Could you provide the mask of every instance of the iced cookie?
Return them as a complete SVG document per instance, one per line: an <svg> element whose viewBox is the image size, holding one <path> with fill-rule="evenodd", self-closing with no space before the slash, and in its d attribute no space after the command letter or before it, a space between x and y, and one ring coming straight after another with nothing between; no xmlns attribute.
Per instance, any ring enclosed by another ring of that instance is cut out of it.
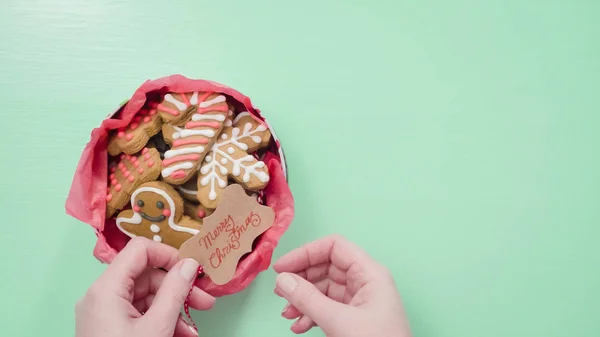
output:
<svg viewBox="0 0 600 337"><path fill-rule="evenodd" d="M197 195L197 175L193 176L193 177L183 184L174 186L183 198L189 201L195 202L197 203L198 202Z"/></svg>
<svg viewBox="0 0 600 337"><path fill-rule="evenodd" d="M210 215L215 211L205 207L200 204L195 203L188 201L184 201L184 206L185 214L189 216L193 219L201 223L205 217Z"/></svg>
<svg viewBox="0 0 600 337"><path fill-rule="evenodd" d="M109 155L115 156L122 152L129 154L133 154L138 152L148 143L149 139L155 135L161 130L162 122L161 118L157 113L156 109L149 109L144 108L138 112L129 125L125 128L117 130L117 133L112 135L109 141L108 148Z"/></svg>
<svg viewBox="0 0 600 337"><path fill-rule="evenodd" d="M257 160L251 153L269 144L271 135L267 127L259 122L247 112L241 112L233 121L233 126L224 128L217 141L206 156L201 166L197 182L198 193L197 197L201 204L208 208L215 209L222 191L228 186L228 177L241 185L247 190L256 191L265 187L269 180L268 170L264 162Z"/></svg>
<svg viewBox="0 0 600 337"><path fill-rule="evenodd" d="M190 104L193 112L182 126L171 122L162 126L162 132L165 142L172 147L165 152L161 172L163 180L171 184L180 185L184 183L197 173L200 164L220 133L229 111L225 96L213 93L200 93L194 92L185 104L178 101L171 95L171 102L179 102L182 109ZM175 113L179 109L170 109ZM180 97L187 97L185 94Z"/></svg>
<svg viewBox="0 0 600 337"><path fill-rule="evenodd" d="M160 158L158 152L154 149L144 148L139 154L131 155L121 154L116 161L109 165L109 169L108 184L106 198L106 213L107 217L111 217L116 211L122 209L128 202L131 194L136 188L144 183L151 181L156 180L160 174Z"/></svg>
<svg viewBox="0 0 600 337"><path fill-rule="evenodd" d="M202 224L189 217L184 215L184 207L183 200L175 190L169 185L163 182L153 181L144 184L137 188L131 196L131 204L134 210L126 210L121 212L118 216L116 220L117 227L123 232L131 237L142 236L157 242L161 242L178 249L187 240L199 232Z"/></svg>

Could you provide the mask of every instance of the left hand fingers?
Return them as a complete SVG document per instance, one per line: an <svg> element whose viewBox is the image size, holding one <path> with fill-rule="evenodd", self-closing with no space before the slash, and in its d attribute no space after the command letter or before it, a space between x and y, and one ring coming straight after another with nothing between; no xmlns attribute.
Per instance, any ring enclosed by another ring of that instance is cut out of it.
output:
<svg viewBox="0 0 600 337"><path fill-rule="evenodd" d="M101 286L100 288L116 292L123 297L127 297L129 289L123 289L123 288L136 283L132 282L145 271L147 267L163 268L168 270L178 262L178 252L175 248L140 237L136 237L130 241L127 245L116 257L97 281ZM131 300L131 298L126 299Z"/></svg>
<svg viewBox="0 0 600 337"><path fill-rule="evenodd" d="M135 300L152 295L156 295L166 275L166 271L155 269L151 269L147 271L147 280L143 280L141 284L143 288L138 288L136 283ZM216 301L214 297L194 286L188 302L190 307L196 310L207 310L211 309Z"/></svg>

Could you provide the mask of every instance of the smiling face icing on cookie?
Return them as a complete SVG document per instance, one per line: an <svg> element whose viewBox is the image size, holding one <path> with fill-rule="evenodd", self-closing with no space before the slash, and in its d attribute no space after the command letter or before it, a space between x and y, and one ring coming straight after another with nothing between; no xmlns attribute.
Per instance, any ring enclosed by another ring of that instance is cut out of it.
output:
<svg viewBox="0 0 600 337"><path fill-rule="evenodd" d="M161 222L167 219L171 215L171 211L169 203L162 195L149 191L138 193L133 202L133 210L138 213L139 213L142 218L151 222Z"/></svg>
<svg viewBox="0 0 600 337"><path fill-rule="evenodd" d="M187 240L199 232L199 224L183 216L183 201L179 195L169 186L160 182L153 182L143 185L134 192L131 197L132 210L126 210L120 213L116 220L117 225L120 230L131 237L140 236L178 248Z"/></svg>

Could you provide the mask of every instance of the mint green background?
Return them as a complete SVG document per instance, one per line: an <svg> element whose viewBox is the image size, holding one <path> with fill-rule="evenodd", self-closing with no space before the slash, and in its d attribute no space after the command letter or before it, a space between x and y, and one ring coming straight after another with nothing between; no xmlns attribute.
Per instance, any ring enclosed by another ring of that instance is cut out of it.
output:
<svg viewBox="0 0 600 337"><path fill-rule="evenodd" d="M389 267L397 279L416 336L597 336L600 332L600 162L599 158L600 2L596 1L315 1L195 1L177 4L160 1L36 1L4 0L0 12L0 84L1 148L0 209L3 215L0 238L3 267L0 278L0 334L4 336L72 336L74 303L105 268L92 257L95 236L88 226L66 216L63 207L73 173L91 129L147 79L176 73L223 82L249 95L273 125L285 146L297 208L296 219L275 253L276 257L306 242L331 233L343 233ZM278 316L285 302L272 294L275 273L263 272L248 291L220 300L212 312L194 314L204 336L290 336L289 323Z"/></svg>

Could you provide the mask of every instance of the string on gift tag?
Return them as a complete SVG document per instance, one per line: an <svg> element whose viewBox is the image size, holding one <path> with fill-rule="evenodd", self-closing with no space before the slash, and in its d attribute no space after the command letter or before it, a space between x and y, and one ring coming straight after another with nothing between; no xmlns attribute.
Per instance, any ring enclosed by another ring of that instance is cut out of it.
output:
<svg viewBox="0 0 600 337"><path fill-rule="evenodd" d="M195 330L196 334L198 334L198 328L190 314L189 305L189 301L192 293L195 286L196 285L192 284L183 305L186 316L187 316L188 322L186 322L189 326ZM200 276L203 272L203 267L199 265L197 273L197 276Z"/></svg>

